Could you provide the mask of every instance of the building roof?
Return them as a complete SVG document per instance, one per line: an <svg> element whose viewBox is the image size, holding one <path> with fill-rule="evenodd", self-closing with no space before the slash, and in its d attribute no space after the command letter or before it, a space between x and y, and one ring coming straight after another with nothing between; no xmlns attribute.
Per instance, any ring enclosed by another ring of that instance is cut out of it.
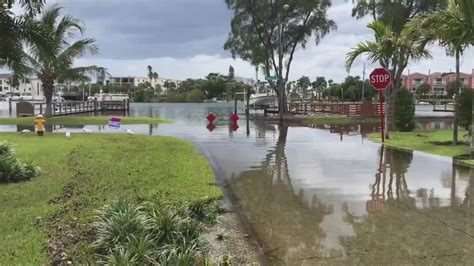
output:
<svg viewBox="0 0 474 266"><path fill-rule="evenodd" d="M0 79L10 79L11 78L11 74L0 74Z"/></svg>
<svg viewBox="0 0 474 266"><path fill-rule="evenodd" d="M440 77L444 74L440 72L434 72L429 75L431 77Z"/></svg>
<svg viewBox="0 0 474 266"><path fill-rule="evenodd" d="M444 73L442 74L443 78L445 76L454 76L457 74L454 72L450 72L446 73ZM467 73L460 72L460 76L466 77L464 76L470 76L470 74L465 74Z"/></svg>

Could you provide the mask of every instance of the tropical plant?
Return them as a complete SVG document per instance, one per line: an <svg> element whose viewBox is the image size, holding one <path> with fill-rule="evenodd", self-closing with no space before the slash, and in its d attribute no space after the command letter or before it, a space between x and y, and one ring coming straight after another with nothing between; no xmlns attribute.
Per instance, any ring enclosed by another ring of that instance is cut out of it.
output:
<svg viewBox="0 0 474 266"><path fill-rule="evenodd" d="M393 31L398 34L402 31L406 23L417 16L434 10L440 10L445 8L447 4L447 0L408 0L404 1L398 0L356 0L357 4L352 11L352 16L360 19L367 16L371 16L374 21L379 20L383 22L387 25L390 25Z"/></svg>
<svg viewBox="0 0 474 266"><path fill-rule="evenodd" d="M466 49L474 44L474 1L470 0L450 0L447 9L436 11L426 15L416 18L408 24L412 32L418 33L422 36L419 40L419 46L423 47L428 43L437 41L439 45L445 47L449 55L455 56L456 64L456 83L458 87L455 94L459 95L461 91L460 72L460 59ZM456 113L453 128L453 144L456 145L458 138L458 104L455 102L455 109Z"/></svg>
<svg viewBox="0 0 474 266"><path fill-rule="evenodd" d="M302 90L303 94L303 99L307 99L307 93L308 89L311 85L311 81L310 81L309 77L305 76L302 76L299 80L298 78L297 84L298 88Z"/></svg>
<svg viewBox="0 0 474 266"><path fill-rule="evenodd" d="M62 17L60 15L61 7L53 6L43 12L40 17L31 22L42 34L29 42L27 51L23 55L24 59L23 64L28 73L36 75L41 81L47 104L45 114L49 117L52 113L52 99L55 81L59 82L70 81L89 81L91 75L98 75L102 69L96 66L77 67L73 67L74 60L87 54L96 54L98 50L94 40L89 38L77 40L70 45L69 41L78 30L82 34L84 29L79 20L67 15Z"/></svg>
<svg viewBox="0 0 474 266"><path fill-rule="evenodd" d="M267 1L226 0L228 7L233 13L231 24L231 32L224 46L225 49L230 51L234 57L238 56L254 66L262 66L266 76L277 76L276 81L271 81L270 85L277 94L280 118L288 111L287 98L285 91L285 85L288 79L295 52L300 45L304 49L310 38L315 37L316 45L327 33L336 28L334 21L327 18L326 13L331 4L330 0L312 1L286 1Z"/></svg>
<svg viewBox="0 0 474 266"><path fill-rule="evenodd" d="M205 197L199 200L192 202L187 205L187 215L192 218L207 224L213 224L217 222L217 218L219 211L219 207L216 201L213 199Z"/></svg>
<svg viewBox="0 0 474 266"><path fill-rule="evenodd" d="M474 94L472 89L464 88L463 88L460 94L459 99L459 112L458 117L459 121L459 125L469 132L469 134L472 134L472 128L471 128L473 120L473 100Z"/></svg>
<svg viewBox="0 0 474 266"><path fill-rule="evenodd" d="M328 87L328 83L325 78L326 77L316 77L316 79L312 84L313 89L316 89L318 91L318 95L321 95L322 92ZM321 96L317 96L319 97Z"/></svg>
<svg viewBox="0 0 474 266"><path fill-rule="evenodd" d="M148 65L147 67L149 80L149 83L152 84L153 74L153 70L152 66Z"/></svg>
<svg viewBox="0 0 474 266"><path fill-rule="evenodd" d="M215 202L206 198L200 201L179 207L169 206L158 208L151 204L135 204L125 199L119 199L105 206L97 212L93 225L96 235L95 245L101 264L140 265L194 265L198 262L208 260L204 251L207 250L207 245L198 238L203 229L202 223L189 215L205 219L215 214L204 213L212 210Z"/></svg>
<svg viewBox="0 0 474 266"><path fill-rule="evenodd" d="M399 131L406 132L412 131L415 127L415 121L414 123L415 113L415 106L412 94L406 89L402 89L397 91L395 100L394 121L395 125Z"/></svg>
<svg viewBox="0 0 474 266"><path fill-rule="evenodd" d="M416 94L419 95L423 95L423 97L426 93L427 94L431 91L431 87L430 85L426 83L423 83L419 85L416 89Z"/></svg>
<svg viewBox="0 0 474 266"><path fill-rule="evenodd" d="M447 82L446 89L446 96L448 99L452 99L454 95L458 93L459 88L462 87L462 84L458 84L455 79L454 81Z"/></svg>
<svg viewBox="0 0 474 266"><path fill-rule="evenodd" d="M394 108L394 100L397 91L401 88L402 74L410 60L417 60L425 58L431 58L429 51L423 46L418 45L417 40L414 36L415 34L406 27L398 34L392 31L389 26L380 21L374 21L367 26L374 31L375 41L360 42L354 50L347 54L346 61L346 67L349 72L352 65L357 58L365 54L372 63L378 63L383 67L389 70L392 75L391 85L386 90L386 110L385 114L386 118L386 129L385 136L389 139L389 131L393 129L393 123L392 119Z"/></svg>
<svg viewBox="0 0 474 266"><path fill-rule="evenodd" d="M12 0L4 0L0 5L0 67L6 67L11 69L18 75L25 71L21 63L24 59L23 54L23 43L30 41L43 33L37 28L32 25L30 18L39 13L43 6L45 0L22 0L18 1ZM15 3L19 3L24 11L24 15L18 15L10 11Z"/></svg>
<svg viewBox="0 0 474 266"><path fill-rule="evenodd" d="M8 183L15 182L27 181L34 177L38 176L40 173L40 168L36 167L31 164L23 164L18 161L13 150L9 144L5 142L0 143L0 183Z"/></svg>

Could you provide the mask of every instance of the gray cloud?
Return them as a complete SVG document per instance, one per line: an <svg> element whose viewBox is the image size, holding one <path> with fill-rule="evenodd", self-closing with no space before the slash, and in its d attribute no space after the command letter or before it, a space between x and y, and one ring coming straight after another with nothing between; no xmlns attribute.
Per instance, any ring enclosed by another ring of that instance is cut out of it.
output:
<svg viewBox="0 0 474 266"><path fill-rule="evenodd" d="M230 64L234 65L239 76L254 77L254 68L241 60L233 60L222 48L230 28L231 11L227 10L224 0L49 0L58 2L65 7L65 12L83 20L87 27L87 36L97 39L100 50L99 56L79 60L77 65L97 64L108 68L113 75L146 76L146 65L152 65L162 77L184 79L189 77L196 78L202 77L211 72L226 73ZM317 47L312 41L305 50L301 49L297 50L290 77L291 81L297 79L302 75L306 75L313 79L317 76L325 76L336 81L342 81L348 74L344 68L345 56L358 42L373 39L372 32L365 27L371 18L357 20L351 17L352 0L334 0L333 5L328 12L328 16L336 21L338 30L327 35ZM419 62L411 62L408 68L414 71L426 72L428 68L434 71L448 71L454 67L454 59L446 56L443 49L432 46L433 59ZM474 52L472 48L465 53L461 68L465 72L470 73L474 67ZM361 75L365 59L356 60L351 70L350 75ZM367 63L367 72L376 67Z"/></svg>
<svg viewBox="0 0 474 266"><path fill-rule="evenodd" d="M139 59L172 56L178 58L188 57L197 54L210 54L223 52L222 46L229 30L230 13L227 9L224 1L214 0L135 0L131 1L115 0L63 0L57 2L64 7L66 13L81 19L85 24L87 29L86 36L95 38L100 49L99 58L127 59Z"/></svg>

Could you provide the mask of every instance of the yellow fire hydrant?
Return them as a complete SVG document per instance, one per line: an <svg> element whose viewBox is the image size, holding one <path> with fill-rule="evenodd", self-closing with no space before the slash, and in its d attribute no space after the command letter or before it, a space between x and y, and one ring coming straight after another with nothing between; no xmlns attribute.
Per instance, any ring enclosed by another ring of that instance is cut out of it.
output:
<svg viewBox="0 0 474 266"><path fill-rule="evenodd" d="M38 136L43 136L44 134L44 126L46 122L46 121L42 114L38 114L35 120L34 120L36 127L36 131Z"/></svg>

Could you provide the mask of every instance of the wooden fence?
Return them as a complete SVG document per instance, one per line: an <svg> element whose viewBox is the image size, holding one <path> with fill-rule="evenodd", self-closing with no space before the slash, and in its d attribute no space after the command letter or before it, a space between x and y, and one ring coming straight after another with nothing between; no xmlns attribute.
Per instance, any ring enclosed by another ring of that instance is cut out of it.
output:
<svg viewBox="0 0 474 266"><path fill-rule="evenodd" d="M380 107L378 103L366 101L367 102L345 103L319 102L293 102L289 103L289 111L299 114L318 113L345 115L349 117L374 117L380 115ZM382 108L385 108L383 104Z"/></svg>
<svg viewBox="0 0 474 266"><path fill-rule="evenodd" d="M106 101L98 102L100 101L64 102L55 102L51 103L52 107L52 116L58 116L78 114L107 111L121 111L128 112L130 104L126 99L122 101ZM16 109L17 115L18 117L23 116L34 116L38 114L43 114L46 110L47 103L41 103L19 102Z"/></svg>

